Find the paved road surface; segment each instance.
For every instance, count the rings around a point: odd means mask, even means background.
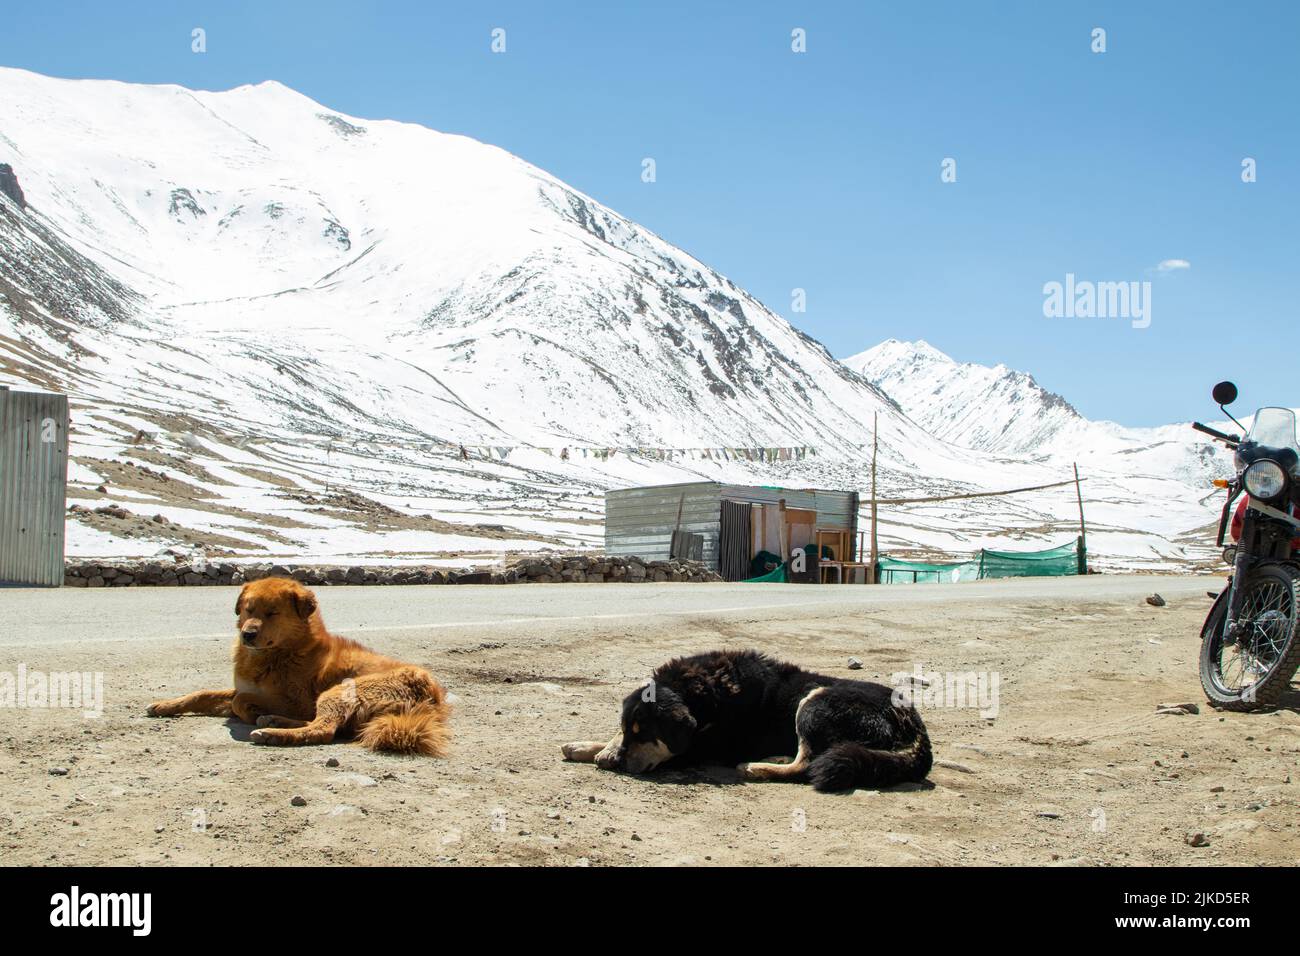
[[[1219,577],[1099,575],[1086,577],[1026,578],[939,585],[866,587],[860,586],[650,584],[378,587],[332,587],[319,589],[327,624],[333,631],[362,639],[365,634],[460,632],[551,624],[586,629],[594,624],[650,618],[744,615],[747,620],[789,620],[833,617],[881,606],[907,606],[989,601],[1081,603],[1143,597],[1157,591],[1168,597],[1202,594],[1221,585]],[[192,588],[58,589],[0,589],[0,648],[115,642],[162,642],[230,638],[233,633],[236,588]]]

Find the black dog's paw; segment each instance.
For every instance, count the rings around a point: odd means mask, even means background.
[[[607,747],[595,755],[594,762],[600,769],[614,771],[623,770],[625,758],[625,749],[621,747],[613,748]]]
[[[604,742],[578,741],[562,744],[561,750],[564,760],[573,762],[588,763],[594,762],[596,755],[607,746]]]

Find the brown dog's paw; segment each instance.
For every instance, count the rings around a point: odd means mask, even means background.
[[[249,736],[249,741],[256,745],[273,745],[278,743],[277,736],[271,731],[264,729],[258,729],[251,732]]]
[[[167,702],[156,702],[149,705],[146,709],[146,715],[150,717],[160,717],[173,716],[174,712],[170,708]]]
[[[260,718],[265,713],[261,709],[254,707],[242,702],[237,701],[232,707],[232,713],[240,722],[252,725],[260,726],[258,722]]]
[[[281,728],[286,729],[299,728],[306,725],[306,721],[269,714],[260,715],[256,720],[256,726],[260,728]]]

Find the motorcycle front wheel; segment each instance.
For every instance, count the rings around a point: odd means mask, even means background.
[[[1237,641],[1229,642],[1223,632],[1230,591],[1226,589],[1216,601],[1203,627],[1200,661],[1200,676],[1204,691],[1212,704],[1228,710],[1244,711],[1274,706],[1290,688],[1290,682],[1300,663],[1300,571],[1288,565],[1266,564],[1251,570],[1242,601]]]

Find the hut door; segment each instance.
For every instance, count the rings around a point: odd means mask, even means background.
[[[721,503],[719,551],[719,572],[726,581],[741,581],[751,576],[751,560],[754,553],[751,547],[751,508],[748,504],[724,499]]]

